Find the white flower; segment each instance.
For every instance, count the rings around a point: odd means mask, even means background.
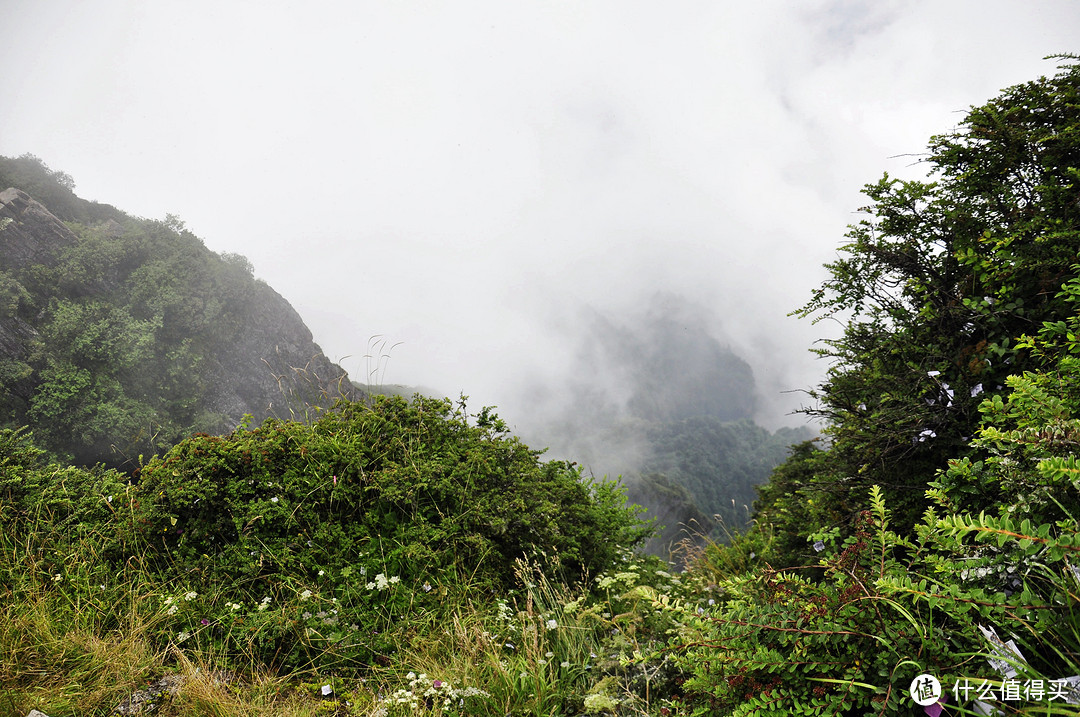
[[[558,628],[558,624],[556,620],[550,619],[546,622],[546,626],[548,630],[554,630]]]
[[[181,643],[185,641],[191,637],[190,633],[184,631],[180,631],[177,636],[177,643]]]
[[[394,577],[389,578],[389,583],[394,584],[399,583],[400,581],[400,577],[396,576],[392,576]]]
[[[53,583],[54,582],[59,582],[63,579],[61,574],[55,574],[52,578]]]
[[[275,496],[270,499],[272,503],[276,503],[279,502],[279,498]]]
[[[313,594],[311,590],[307,589],[305,589],[300,595],[300,599],[302,600],[306,600],[310,598]]]
[[[189,591],[184,595],[184,599],[189,602],[197,598],[197,592],[193,591]]]

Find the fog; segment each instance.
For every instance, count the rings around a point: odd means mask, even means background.
[[[323,350],[359,381],[422,385],[451,396],[466,393],[472,406],[495,405],[510,424],[532,432],[581,410],[583,396],[598,410],[627,411],[626,370],[648,373],[649,363],[612,354],[611,330],[633,354],[657,335],[633,333],[659,310],[738,355],[753,368],[754,418],[770,427],[805,423],[794,411],[827,369],[808,349],[837,328],[787,316],[810,297],[863,203],[859,189],[882,176],[922,177],[918,159],[930,135],[951,130],[967,110],[1010,85],[1056,71],[1045,55],[1076,50],[1080,17],[1075,0],[801,0],[797,2],[274,2],[7,0],[0,33],[0,155],[31,153],[75,178],[78,194],[148,218],[176,214],[215,251],[240,253],[302,314]],[[681,363],[678,342],[648,355],[659,375],[699,370]]]

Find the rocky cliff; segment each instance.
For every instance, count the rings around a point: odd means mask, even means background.
[[[190,433],[231,431],[249,413],[257,423],[267,416],[303,417],[316,405],[327,405],[340,397],[361,398],[342,369],[325,357],[297,312],[273,288],[253,277],[250,264],[241,256],[215,254],[174,219],[161,222],[130,217],[112,208],[64,195],[64,214],[91,222],[63,221],[21,188],[11,186],[0,193],[0,426],[29,425],[37,440],[58,454],[81,463],[126,464],[139,454],[158,451]],[[0,179],[11,178],[1,160]]]

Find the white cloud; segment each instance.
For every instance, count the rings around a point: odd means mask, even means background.
[[[1069,49],[1080,28],[1073,0],[870,2],[823,0],[796,3],[490,2],[94,2],[9,2],[0,36],[0,154],[33,153],[75,177],[81,194],[148,217],[176,212],[214,249],[245,253],[262,276],[300,309],[330,357],[363,354],[368,336],[378,333],[398,342],[388,372],[391,381],[432,384],[522,413],[513,389],[526,373],[546,372],[557,381],[565,322],[586,302],[607,311],[628,310],[656,290],[677,291],[715,308],[780,405],[794,408],[799,399],[774,392],[814,384],[823,369],[806,351],[823,329],[784,316],[806,300],[861,202],[858,190],[883,172],[915,176],[923,169],[912,163],[930,136],[958,123],[963,110],[1007,86],[1054,70],[1041,56]]]

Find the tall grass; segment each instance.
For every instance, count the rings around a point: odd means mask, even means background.
[[[649,623],[650,599],[657,587],[638,588],[658,581],[659,560],[624,556],[626,571],[597,590],[598,580],[575,586],[554,583],[535,565],[518,564],[517,588],[504,595],[490,595],[462,574],[448,587],[441,610],[416,615],[405,624],[387,625],[400,649],[364,669],[329,675],[305,668],[276,675],[258,660],[259,622],[240,617],[226,639],[191,617],[228,609],[232,598],[226,591],[193,595],[182,583],[182,575],[163,580],[146,570],[137,545],[120,567],[100,553],[106,537],[92,531],[69,537],[49,529],[49,515],[0,524],[0,717],[22,717],[35,708],[53,717],[108,715],[132,695],[169,675],[180,675],[177,691],[156,698],[155,715],[346,715],[392,717],[396,715],[491,715],[655,714],[661,698],[640,685],[644,670],[631,664],[659,636]],[[312,606],[295,598],[274,607],[284,614]],[[269,618],[253,606],[253,616]]]

